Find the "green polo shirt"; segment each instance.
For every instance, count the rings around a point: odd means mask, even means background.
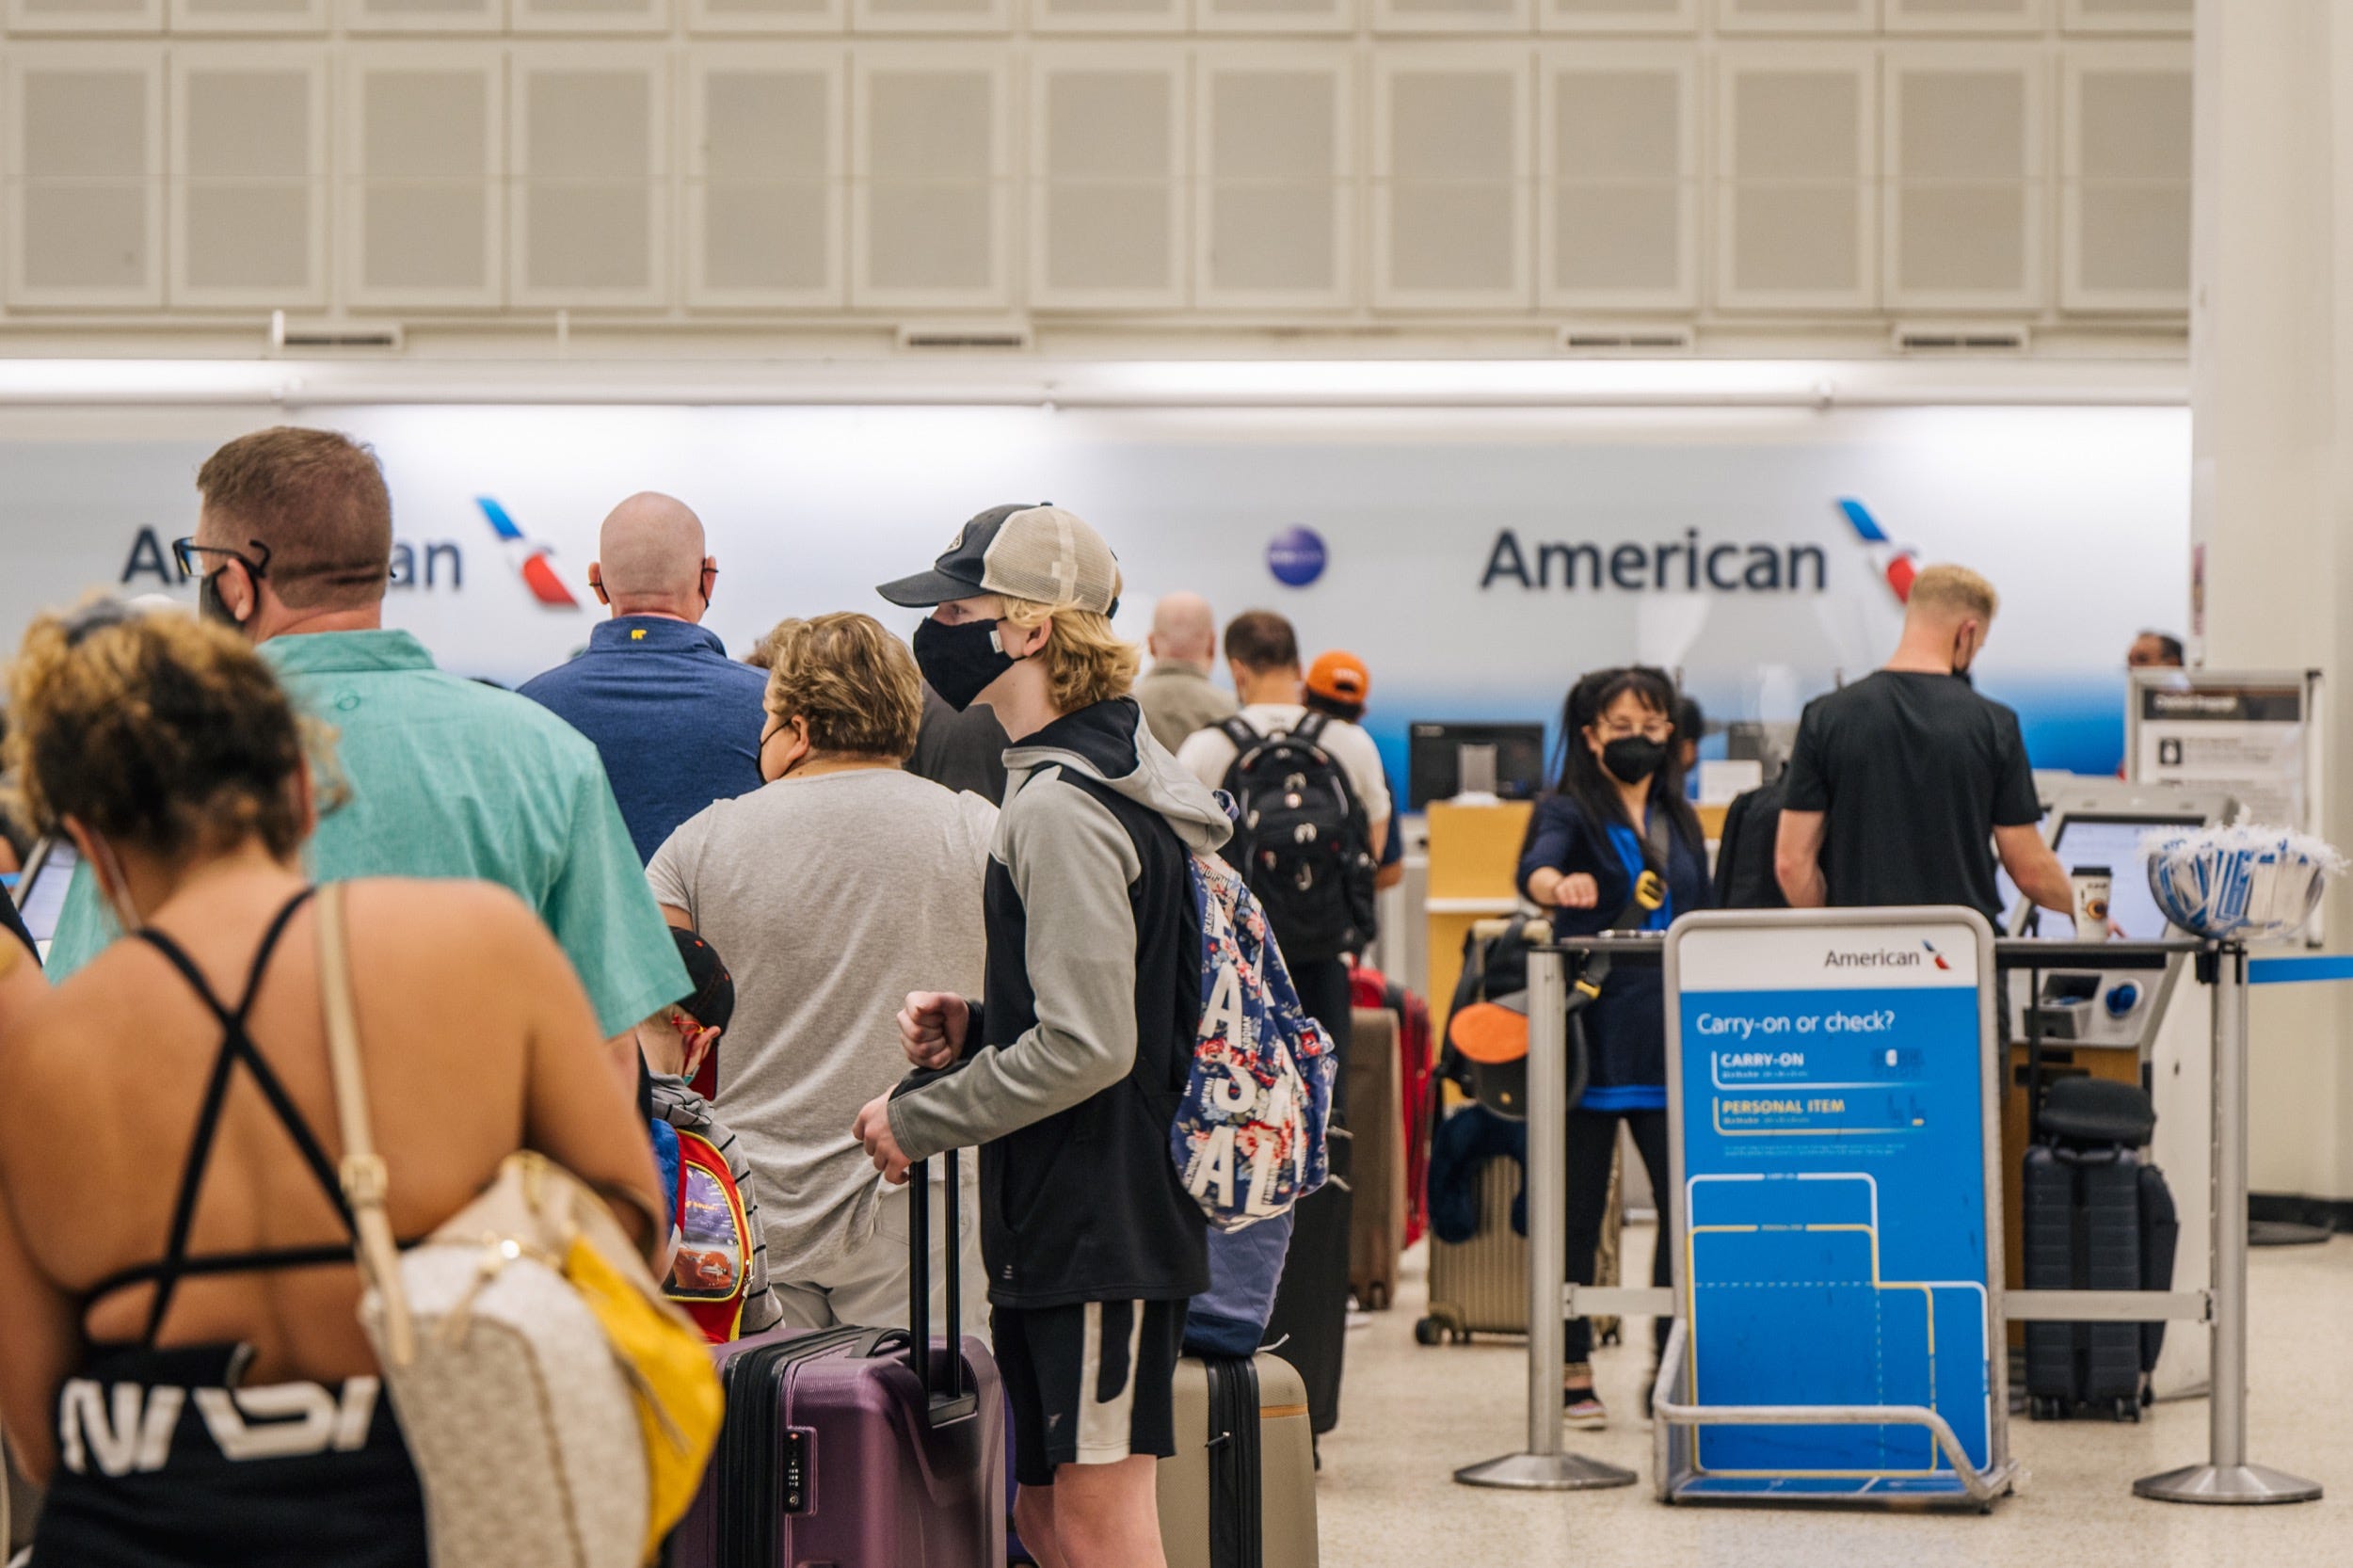
[[[538,912],[572,961],[609,1038],[684,996],[691,990],[593,745],[570,727],[529,699],[439,671],[424,646],[407,632],[380,630],[292,635],[272,639],[260,649],[299,709],[335,730],[334,760],[348,799],[323,816],[306,852],[310,872],[320,882],[381,875],[476,878],[509,887]],[[55,936],[49,971],[58,982],[88,962],[117,935],[85,867],[77,870]]]

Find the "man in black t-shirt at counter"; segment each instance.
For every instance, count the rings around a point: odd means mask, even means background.
[[[1991,584],[1967,568],[1941,564],[1921,570],[1913,583],[1899,647],[1882,670],[1810,704],[1804,712],[1787,773],[1774,858],[1778,880],[1792,907],[1963,904],[1979,909],[1999,926],[2003,917],[1996,889],[1994,855],[2023,891],[2047,909],[2072,910],[2071,879],[2041,835],[2039,801],[2015,712],[1977,695],[1968,681],[1968,667],[1983,645],[1998,601]]]

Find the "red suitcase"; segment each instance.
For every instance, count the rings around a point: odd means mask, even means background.
[[[727,1392],[728,1416],[698,1500],[671,1537],[672,1568],[788,1568],[819,1563],[861,1568],[1004,1568],[1005,1399],[990,1351],[979,1337],[961,1337],[957,1270],[950,1266],[947,1291],[950,1334],[935,1343],[929,1328],[930,1205],[910,1203],[912,1328],[775,1332],[712,1348]],[[958,1181],[952,1152],[945,1184],[950,1258],[955,1256]],[[910,1181],[927,1178],[920,1163]]]
[[[1433,1063],[1431,1019],[1425,1001],[1401,984],[1391,982],[1379,970],[1360,964],[1352,973],[1353,1005],[1388,1010],[1397,1015],[1400,1062],[1399,1097],[1404,1135],[1406,1211],[1403,1245],[1410,1247],[1426,1232],[1428,1220],[1427,1170],[1431,1127],[1431,1096],[1437,1091],[1432,1080]]]

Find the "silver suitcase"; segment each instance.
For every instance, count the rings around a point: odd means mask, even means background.
[[[1528,1245],[1510,1222],[1521,1182],[1520,1162],[1507,1155],[1490,1160],[1481,1173],[1480,1230],[1467,1243],[1449,1244],[1432,1235],[1429,1241],[1429,1312],[1416,1326],[1416,1338],[1424,1345],[1467,1342],[1476,1334],[1524,1336],[1528,1330]],[[1621,1167],[1623,1149],[1613,1152],[1601,1242],[1596,1254],[1595,1285],[1617,1285],[1622,1224]],[[1618,1318],[1593,1319],[1595,1344],[1616,1343],[1621,1336]]]

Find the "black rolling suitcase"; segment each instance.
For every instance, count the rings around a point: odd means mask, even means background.
[[[1353,1196],[1349,1185],[1353,1145],[1336,1101],[1329,1144],[1330,1180],[1296,1205],[1293,1235],[1265,1336],[1269,1351],[1296,1368],[1305,1385],[1314,1433],[1319,1437],[1337,1425],[1346,1342]]]
[[[2179,1219],[2161,1172],[2138,1157],[2155,1124],[2147,1094],[2131,1085],[2079,1077],[2054,1083],[2038,1122],[2041,1139],[2026,1152],[2024,1164],[2024,1284],[2029,1289],[2169,1289]],[[2147,1398],[2147,1378],[2161,1350],[2164,1323],[2158,1322],[2030,1322],[2025,1325],[2026,1390],[2030,1416],[2038,1419],[2066,1418],[2082,1411],[2137,1421]]]

